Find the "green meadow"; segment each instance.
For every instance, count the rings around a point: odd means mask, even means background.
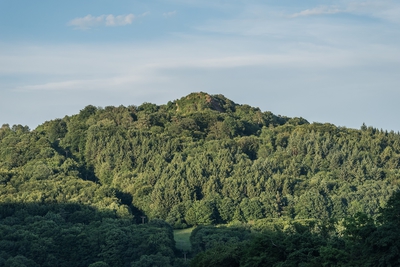
[[[182,251],[191,251],[191,247],[190,238],[191,233],[194,229],[194,226],[193,228],[189,228],[185,229],[174,230],[174,238],[176,242],[176,248]]]

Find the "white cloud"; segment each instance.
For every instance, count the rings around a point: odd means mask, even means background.
[[[400,23],[400,4],[393,1],[388,0],[374,1],[346,0],[333,5],[320,6],[309,9],[304,10],[293,14],[288,17],[292,17],[291,18],[308,16],[319,15],[325,15],[341,13],[345,13],[359,15],[369,17],[376,18],[394,23]]]
[[[89,14],[89,15],[80,18],[76,18],[70,21],[67,25],[69,26],[73,26],[77,29],[82,29],[84,30],[99,26],[124,26],[130,24],[132,24],[133,20],[136,18],[134,14],[123,15],[119,15],[115,16],[113,14],[105,15],[101,15],[96,17]]]
[[[129,24],[131,24],[135,17],[133,14],[129,14],[127,15],[120,15],[116,16],[112,15],[108,15],[105,20],[106,24],[106,26],[123,26]]]
[[[98,26],[102,24],[104,19],[104,15],[97,17],[95,17],[89,14],[89,15],[86,16],[81,18],[76,18],[72,20],[67,24],[70,26],[75,26],[76,28],[83,29],[90,29],[91,27]]]
[[[13,88],[24,91],[58,91],[81,90],[129,90],[133,88],[142,88],[162,82],[166,88],[174,87],[171,78],[182,79],[183,72],[191,70],[201,72],[225,71],[230,72],[240,68],[261,68],[280,69],[290,72],[313,70],[334,70],[386,64],[397,66],[400,58],[400,52],[396,48],[388,46],[366,46],[356,51],[317,45],[297,43],[290,45],[285,45],[285,49],[281,51],[270,49],[257,49],[253,51],[247,51],[248,45],[245,40],[239,39],[225,41],[205,38],[192,39],[189,45],[181,45],[174,42],[163,43],[161,50],[158,44],[135,44],[110,46],[104,45],[58,46],[36,47],[32,48],[0,46],[0,68],[0,74],[11,76],[16,75],[35,75],[41,79],[28,81],[14,85]],[[227,49],[232,42],[243,49],[239,51],[235,48]]]
[[[176,9],[175,11],[167,12],[163,13],[163,16],[166,18],[172,17],[176,15],[177,13]]]
[[[295,17],[308,16],[317,15],[334,14],[344,12],[344,10],[342,10],[336,7],[330,6],[321,6],[319,7],[314,8],[310,9],[307,9],[297,13],[291,15],[290,17],[295,18]]]

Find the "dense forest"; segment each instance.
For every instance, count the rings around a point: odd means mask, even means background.
[[[326,123],[310,123],[305,119],[280,116],[246,105],[237,104],[221,95],[210,95],[201,91],[163,105],[147,103],[137,106],[102,107],[87,106],[77,114],[45,122],[32,131],[26,126],[4,124],[0,130],[0,266],[199,266],[398,266],[400,201],[398,192],[400,179],[400,134],[362,125],[360,129],[351,129]],[[190,262],[185,262],[173,239],[173,229],[196,227],[191,236],[192,249]]]

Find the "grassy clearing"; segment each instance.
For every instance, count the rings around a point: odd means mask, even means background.
[[[191,251],[190,235],[194,228],[186,228],[188,229],[184,229],[174,230],[174,238],[176,242],[176,245],[177,249],[184,251]]]

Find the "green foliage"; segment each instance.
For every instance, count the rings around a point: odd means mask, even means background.
[[[193,202],[192,206],[187,210],[185,218],[186,222],[190,225],[208,225],[212,224],[216,222],[216,209],[214,201],[202,200],[201,201],[197,201]]]
[[[381,210],[378,224],[369,216],[359,213],[354,216],[346,218],[344,225],[344,231],[335,230],[327,224],[322,224],[315,221],[296,221],[282,222],[276,221],[272,224],[276,227],[268,227],[264,225],[262,232],[254,232],[255,229],[260,229],[260,225],[248,225],[253,231],[251,235],[244,235],[240,239],[238,233],[245,232],[236,228],[200,227],[192,232],[191,238],[194,249],[198,253],[191,262],[191,266],[303,266],[398,266],[400,262],[399,251],[400,232],[396,221],[381,219],[399,208],[398,200],[400,193],[396,193],[390,200],[387,206]]]
[[[294,246],[296,251],[283,250],[285,255],[294,262],[304,260],[304,266],[312,266],[316,257],[333,266],[343,264],[335,254],[346,256],[351,252],[360,265],[396,265],[396,255],[398,248],[394,226],[399,224],[396,197],[389,199],[400,187],[400,134],[387,132],[363,125],[360,130],[337,127],[331,124],[309,123],[304,118],[290,118],[273,114],[248,105],[239,105],[221,95],[211,95],[201,92],[192,94],[164,105],[147,103],[137,106],[102,107],[87,106],[77,114],[46,122],[31,131],[27,126],[5,124],[0,129],[0,203],[6,228],[16,221],[16,226],[25,216],[22,211],[9,216],[11,204],[33,204],[40,212],[43,205],[77,205],[87,207],[65,212],[41,213],[37,216],[48,216],[43,221],[71,224],[63,230],[65,241],[79,247],[79,242],[88,245],[86,236],[95,236],[82,231],[80,224],[87,225],[104,217],[133,223],[141,221],[140,216],[144,215],[158,229],[164,229],[170,234],[160,235],[160,240],[153,239],[154,253],[148,253],[123,263],[126,255],[120,251],[131,241],[121,238],[116,244],[113,240],[118,236],[129,236],[127,228],[119,227],[112,231],[101,233],[103,249],[95,252],[116,262],[104,261],[109,266],[128,264],[149,264],[153,261],[173,265],[172,237],[172,233],[160,220],[165,220],[174,228],[183,228],[194,225],[211,225],[223,223],[248,223],[257,231],[278,227],[282,231],[297,232],[299,243],[310,246]],[[241,245],[228,242],[226,246],[206,253],[220,253],[227,262],[237,263],[238,255],[248,255],[254,264],[270,264],[270,258],[244,251]],[[34,244],[34,253],[51,256],[34,262],[55,266],[58,258],[40,250],[54,245],[49,237],[35,244],[35,234],[15,231],[15,239]],[[345,238],[347,251],[340,249],[339,243],[319,238],[331,235],[329,227],[320,227],[320,221],[329,226],[334,220],[343,222],[335,235]],[[14,253],[0,256],[0,264],[30,265],[30,255]],[[253,247],[277,249],[266,241],[258,240]],[[87,266],[103,260],[97,257],[84,261]],[[376,258],[362,259],[360,255],[368,253]],[[205,263],[212,254],[205,254],[201,262]],[[301,231],[304,227],[310,231],[308,236]],[[33,225],[35,221],[28,213],[29,220]],[[274,261],[281,259],[279,250]],[[170,244],[157,247],[157,242]],[[86,212],[94,208],[100,213]],[[211,240],[220,240],[214,235]],[[1,246],[8,247],[8,241]],[[392,236],[386,235],[390,229]]]
[[[88,266],[89,267],[109,267],[109,266],[106,262],[100,261],[93,263]]]
[[[154,255],[143,255],[141,256],[139,261],[132,262],[131,267],[148,267],[159,266],[172,267],[172,265],[170,263],[170,259],[167,257],[161,255],[161,254],[158,253]]]
[[[233,245],[228,245],[218,246],[196,255],[191,262],[191,267],[206,267],[210,266],[233,267],[239,267],[241,258],[243,254],[239,246],[235,244]]]
[[[243,227],[225,227],[199,226],[194,229],[191,234],[190,239],[192,246],[192,251],[195,253],[203,252],[209,249],[225,244],[234,244],[246,240],[250,238],[250,231]]]
[[[143,225],[136,225],[130,220],[120,219],[111,213],[101,211],[85,206],[74,204],[40,204],[36,203],[24,204],[9,203],[0,205],[0,244],[1,258],[5,260],[5,266],[112,266],[120,267],[127,266],[147,266],[151,263],[155,264],[166,263],[158,266],[171,266],[175,258],[172,228],[164,222],[155,222]]]

